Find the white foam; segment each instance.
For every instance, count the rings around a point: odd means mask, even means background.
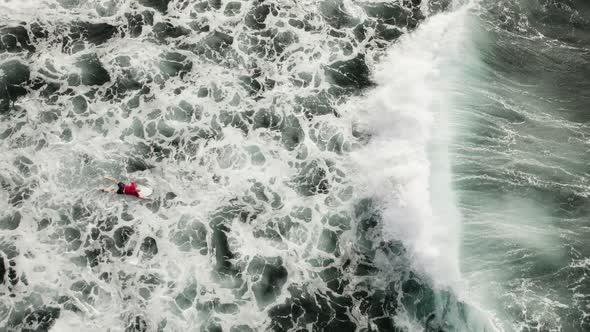
[[[449,289],[463,302],[471,306],[457,324],[477,330],[501,330],[494,322],[498,319],[469,295],[460,271],[461,216],[455,201],[452,185],[449,147],[452,137],[453,95],[461,92],[462,82],[461,77],[470,36],[466,26],[470,16],[470,4],[450,12],[439,14],[429,18],[414,32],[404,36],[398,43],[392,46],[388,54],[376,68],[374,78],[379,87],[363,98],[347,105],[358,114],[358,126],[372,134],[368,144],[353,154],[360,183],[366,196],[377,198],[381,204],[383,220],[383,240],[401,240],[409,251],[414,268],[431,281],[436,290]],[[437,303],[444,311],[449,310],[444,303]],[[413,325],[410,319],[406,325],[411,329]],[[444,296],[436,301],[445,301]],[[405,319],[402,312],[400,319]]]
[[[450,104],[447,95],[448,87],[454,77],[449,76],[445,67],[460,55],[459,48],[465,36],[463,22],[467,13],[466,8],[457,11],[434,16],[421,25],[415,32],[403,37],[399,43],[393,46],[387,56],[375,69],[374,79],[380,86],[363,99],[358,122],[373,135],[368,145],[354,153],[354,159],[358,165],[366,193],[378,197],[383,205],[383,233],[386,240],[402,240],[416,259],[417,268],[429,275],[437,286],[456,286],[460,279],[458,256],[460,222],[450,190],[447,145],[448,139],[447,120]]]

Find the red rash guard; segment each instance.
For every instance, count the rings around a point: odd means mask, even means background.
[[[138,194],[136,190],[137,186],[138,185],[134,182],[132,182],[131,185],[126,185],[124,188],[124,194],[129,195],[135,196],[139,198],[140,198],[139,192]]]

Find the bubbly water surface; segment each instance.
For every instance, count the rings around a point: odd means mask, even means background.
[[[584,57],[587,53],[583,5],[568,1],[515,0],[491,1],[258,0],[254,1],[202,0],[0,0],[0,306],[0,331],[515,331],[581,331],[588,328],[586,219],[588,210],[586,162]],[[98,189],[113,185],[102,178],[106,175],[154,188],[153,202],[102,193]]]

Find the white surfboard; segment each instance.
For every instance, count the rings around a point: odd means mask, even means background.
[[[149,196],[151,195],[153,191],[150,187],[144,186],[142,186],[138,185],[137,188],[140,195],[140,196],[145,197]]]

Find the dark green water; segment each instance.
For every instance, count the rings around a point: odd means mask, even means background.
[[[588,313],[590,286],[589,274],[590,234],[589,164],[590,158],[590,38],[590,7],[582,1],[484,1],[471,24],[473,54],[467,54],[468,75],[460,109],[455,115],[456,133],[453,151],[455,182],[464,219],[462,258],[463,271],[471,283],[473,291],[492,304],[507,330],[528,331],[584,331],[590,328]]]

